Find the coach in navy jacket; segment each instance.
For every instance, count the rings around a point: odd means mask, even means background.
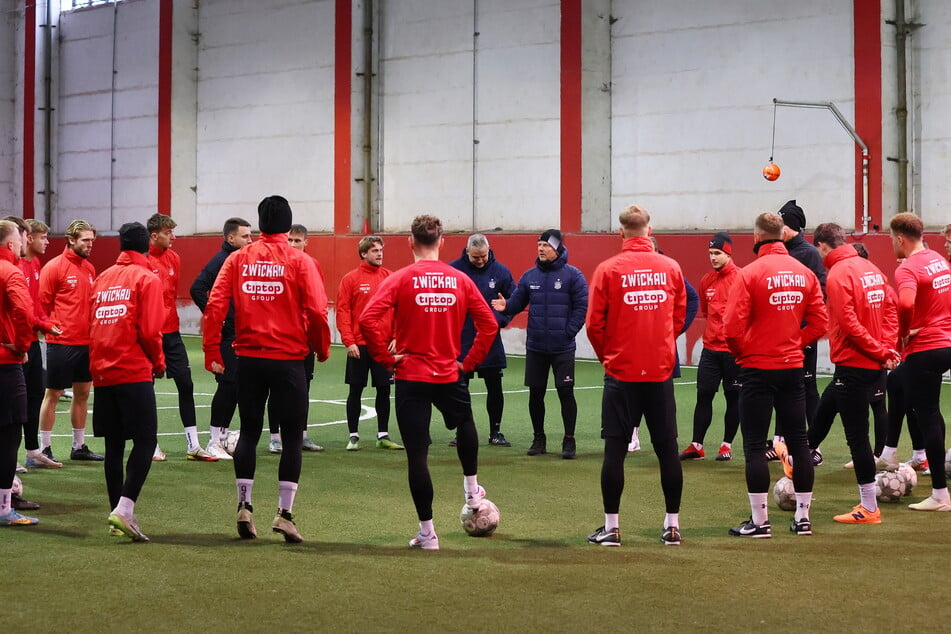
[[[546,453],[546,439],[544,431],[545,400],[549,370],[554,374],[555,384],[560,401],[565,431],[562,447],[562,457],[568,459],[575,458],[575,443],[574,434],[577,412],[577,407],[573,393],[575,338],[585,321],[588,299],[588,289],[586,281],[580,270],[568,264],[568,252],[562,240],[561,232],[554,228],[542,233],[537,244],[538,256],[535,267],[523,273],[511,298],[493,300],[492,307],[506,315],[514,316],[529,306],[526,348],[525,384],[530,390],[529,407],[534,433],[534,441],[527,454],[534,455]]]

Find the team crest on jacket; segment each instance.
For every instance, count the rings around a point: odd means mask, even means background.
[[[554,290],[558,290],[562,288],[562,282],[560,278],[557,278],[554,284]]]
[[[494,278],[490,278],[488,285],[489,288],[492,289],[496,288],[496,281]]]

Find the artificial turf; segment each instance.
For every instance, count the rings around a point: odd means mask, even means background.
[[[584,537],[603,523],[599,484],[601,367],[580,360],[575,371],[579,411],[576,461],[560,460],[561,419],[555,393],[547,395],[549,455],[526,457],[531,438],[521,358],[512,358],[504,379],[506,402],[503,430],[514,447],[480,446],[480,482],[502,511],[501,526],[492,538],[469,538],[457,520],[463,502],[461,470],[440,417],[434,416],[430,462],[435,488],[435,521],[442,551],[427,553],[406,548],[418,525],[406,482],[404,453],[374,449],[375,418],[360,423],[364,449],[346,453],[344,349],[334,346],[330,362],[319,366],[311,391],[310,435],[327,448],[323,454],[306,454],[294,513],[305,543],[291,546],[267,530],[277,504],[277,457],[266,451],[266,432],[259,447],[254,501],[259,540],[242,542],[235,533],[235,490],[231,463],[186,462],[173,381],[157,381],[161,443],[170,460],[154,464],[135,511],[152,543],[139,545],[107,534],[108,503],[100,464],[68,462],[62,470],[24,474],[25,497],[43,503],[38,527],[1,529],[3,630],[44,629],[80,632],[149,631],[307,632],[674,631],[764,629],[776,631],[883,631],[898,628],[940,630],[951,616],[944,590],[951,584],[951,514],[911,512],[904,503],[884,505],[881,526],[840,525],[830,519],[858,502],[853,472],[840,467],[850,458],[838,424],[823,447],[825,462],[817,471],[812,517],[815,535],[797,538],[787,531],[790,514],[771,507],[772,540],[728,538],[727,529],[749,517],[739,436],[732,463],[712,460],[722,431],[722,398],[717,398],[714,423],[707,437],[708,459],[684,463],[683,546],[665,548],[659,539],[664,512],[658,470],[645,432],[642,451],[628,455],[621,519],[622,548],[588,546]],[[206,432],[213,380],[202,368],[198,339],[185,337],[191,355],[200,429]],[[686,367],[676,389],[681,449],[689,440],[695,391],[693,370]],[[488,434],[482,384],[472,383],[474,409],[483,444]],[[54,453],[67,455],[68,437],[54,436]],[[931,487],[924,476],[910,501],[926,497]],[[60,413],[55,432],[69,433],[65,413]],[[904,460],[911,451],[905,435],[898,454]],[[363,405],[372,406],[372,390],[366,391]],[[100,439],[89,439],[91,448],[102,451]],[[394,419],[390,431],[400,440]]]

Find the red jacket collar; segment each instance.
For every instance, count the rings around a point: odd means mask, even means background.
[[[855,257],[859,257],[858,253],[851,244],[844,244],[834,249],[827,254],[823,261],[824,266],[828,269],[832,267],[835,264],[849,258]]]
[[[259,240],[268,243],[279,243],[281,242],[288,243],[288,233],[271,234],[267,234],[263,233],[259,235]]]
[[[731,273],[738,268],[732,258],[722,268],[716,271],[719,276],[723,276]]]
[[[149,265],[147,257],[143,254],[136,251],[127,250],[121,252],[117,259],[116,264],[124,266],[127,265],[139,265],[150,270],[152,269]]]
[[[757,252],[757,257],[760,258],[766,255],[779,254],[788,255],[788,251],[782,241],[777,241],[775,242],[770,242],[762,245]]]
[[[634,236],[636,237],[624,238],[622,245],[622,250],[627,251],[650,252],[654,252],[654,246],[649,237]]]
[[[67,245],[64,249],[63,254],[67,260],[74,264],[78,266],[82,266],[82,265],[87,259],[82,257],[77,254]]]
[[[374,266],[366,262],[366,260],[361,260],[360,269],[366,272],[371,273],[375,273],[379,271],[382,267]]]
[[[157,258],[161,258],[168,249],[163,249],[155,245],[154,243],[150,243],[148,253],[152,256]],[[133,251],[129,253],[134,253]]]
[[[0,259],[5,260],[15,265],[19,262],[19,257],[10,250],[6,248],[0,248]]]

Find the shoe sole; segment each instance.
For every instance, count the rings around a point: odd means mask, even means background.
[[[187,456],[187,460],[191,461],[208,462],[214,462],[220,460],[216,457],[212,456],[204,457],[196,456],[189,454]]]
[[[303,541],[302,537],[289,532],[281,528],[277,527],[272,527],[272,532],[283,535],[284,538],[287,543],[302,543]]]
[[[589,544],[607,547],[618,547],[622,544],[619,542],[601,542],[588,540]]]
[[[849,524],[870,524],[874,525],[882,523],[880,518],[876,520],[865,520],[857,521],[851,518],[851,515],[847,518],[840,519],[834,515],[833,520],[840,523]]]
[[[109,524],[134,542],[140,542],[142,543],[150,541],[146,535],[140,532],[136,532],[130,528],[126,528],[117,518],[110,517],[108,520]]]
[[[246,522],[239,521],[237,524],[237,531],[241,539],[257,539],[257,534],[251,522]]]

